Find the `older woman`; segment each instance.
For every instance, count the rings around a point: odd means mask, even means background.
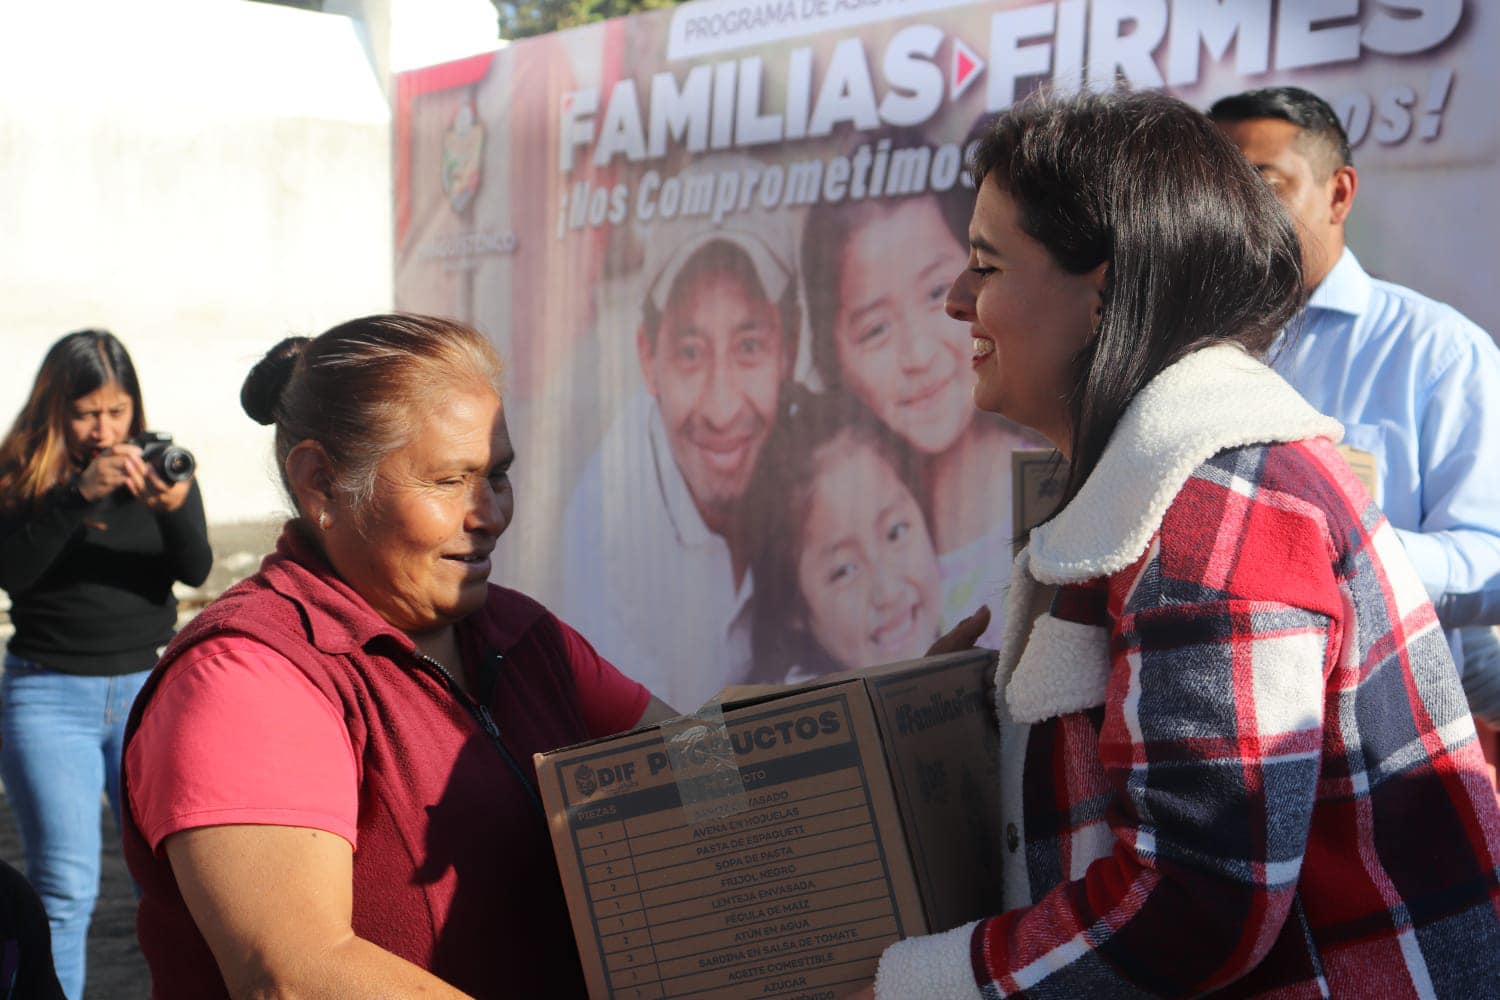
[[[982,142],[972,170],[980,189],[969,231],[969,265],[952,284],[947,309],[972,335],[976,403],[1043,432],[1070,462],[1063,506],[1017,559],[997,680],[1005,838],[1005,912],[940,934],[896,943],[883,954],[873,992],[879,997],[1275,995],[1500,996],[1500,821],[1467,709],[1432,607],[1388,524],[1333,447],[1341,432],[1256,359],[1299,306],[1297,237],[1269,191],[1204,117],[1159,93],[1030,101],[1002,116]]]
[[[584,988],[532,765],[532,754],[667,716],[671,711],[604,661],[576,633],[526,596],[488,583],[491,552],[512,518],[511,462],[497,357],[481,335],[464,326],[419,316],[373,316],[280,344],[247,377],[241,401],[252,418],[275,425],[277,462],[296,514],[258,574],[227,592],[173,641],[135,707],[128,732],[126,854],[142,892],[138,927],[158,997],[276,996],[582,996]]]

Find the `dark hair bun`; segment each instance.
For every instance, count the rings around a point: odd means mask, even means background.
[[[299,336],[285,338],[267,352],[264,358],[251,369],[243,384],[240,399],[243,410],[259,424],[269,425],[275,422],[275,411],[288,384],[297,360],[311,342],[311,338]]]

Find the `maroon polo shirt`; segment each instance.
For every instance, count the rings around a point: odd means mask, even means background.
[[[290,660],[344,715],[358,770],[358,846],[353,857],[353,929],[358,935],[475,996],[585,996],[585,988],[544,815],[537,796],[532,754],[589,739],[559,621],[539,604],[513,591],[491,585],[486,605],[457,626],[468,684],[494,719],[492,732],[476,700],[451,688],[436,668],[418,658],[410,639],[382,619],[290,528],[255,576],[233,587],[176,636],[136,702],[127,727],[127,747],[163,678],[187,648],[211,637],[242,636],[263,644]],[[124,799],[124,855],[141,892],[137,931],[153,977],[154,998],[227,997],[217,964],[186,908],[166,856],[152,851],[134,820],[126,794]]]

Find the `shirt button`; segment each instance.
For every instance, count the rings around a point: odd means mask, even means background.
[[[1020,840],[1018,828],[1014,822],[1007,824],[1006,833],[1006,840],[1008,849],[1011,853],[1015,853],[1018,849]]]

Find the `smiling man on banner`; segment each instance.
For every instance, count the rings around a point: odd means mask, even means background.
[[[564,593],[562,605],[601,651],[637,679],[650,682],[666,702],[689,711],[747,672],[750,657],[748,604],[752,589],[746,540],[737,529],[737,510],[773,424],[793,365],[800,315],[795,284],[794,237],[785,212],[732,214],[720,220],[682,218],[658,223],[647,231],[646,259],[641,278],[644,299],[636,346],[645,390],[626,404],[582,474],[564,516]]]

